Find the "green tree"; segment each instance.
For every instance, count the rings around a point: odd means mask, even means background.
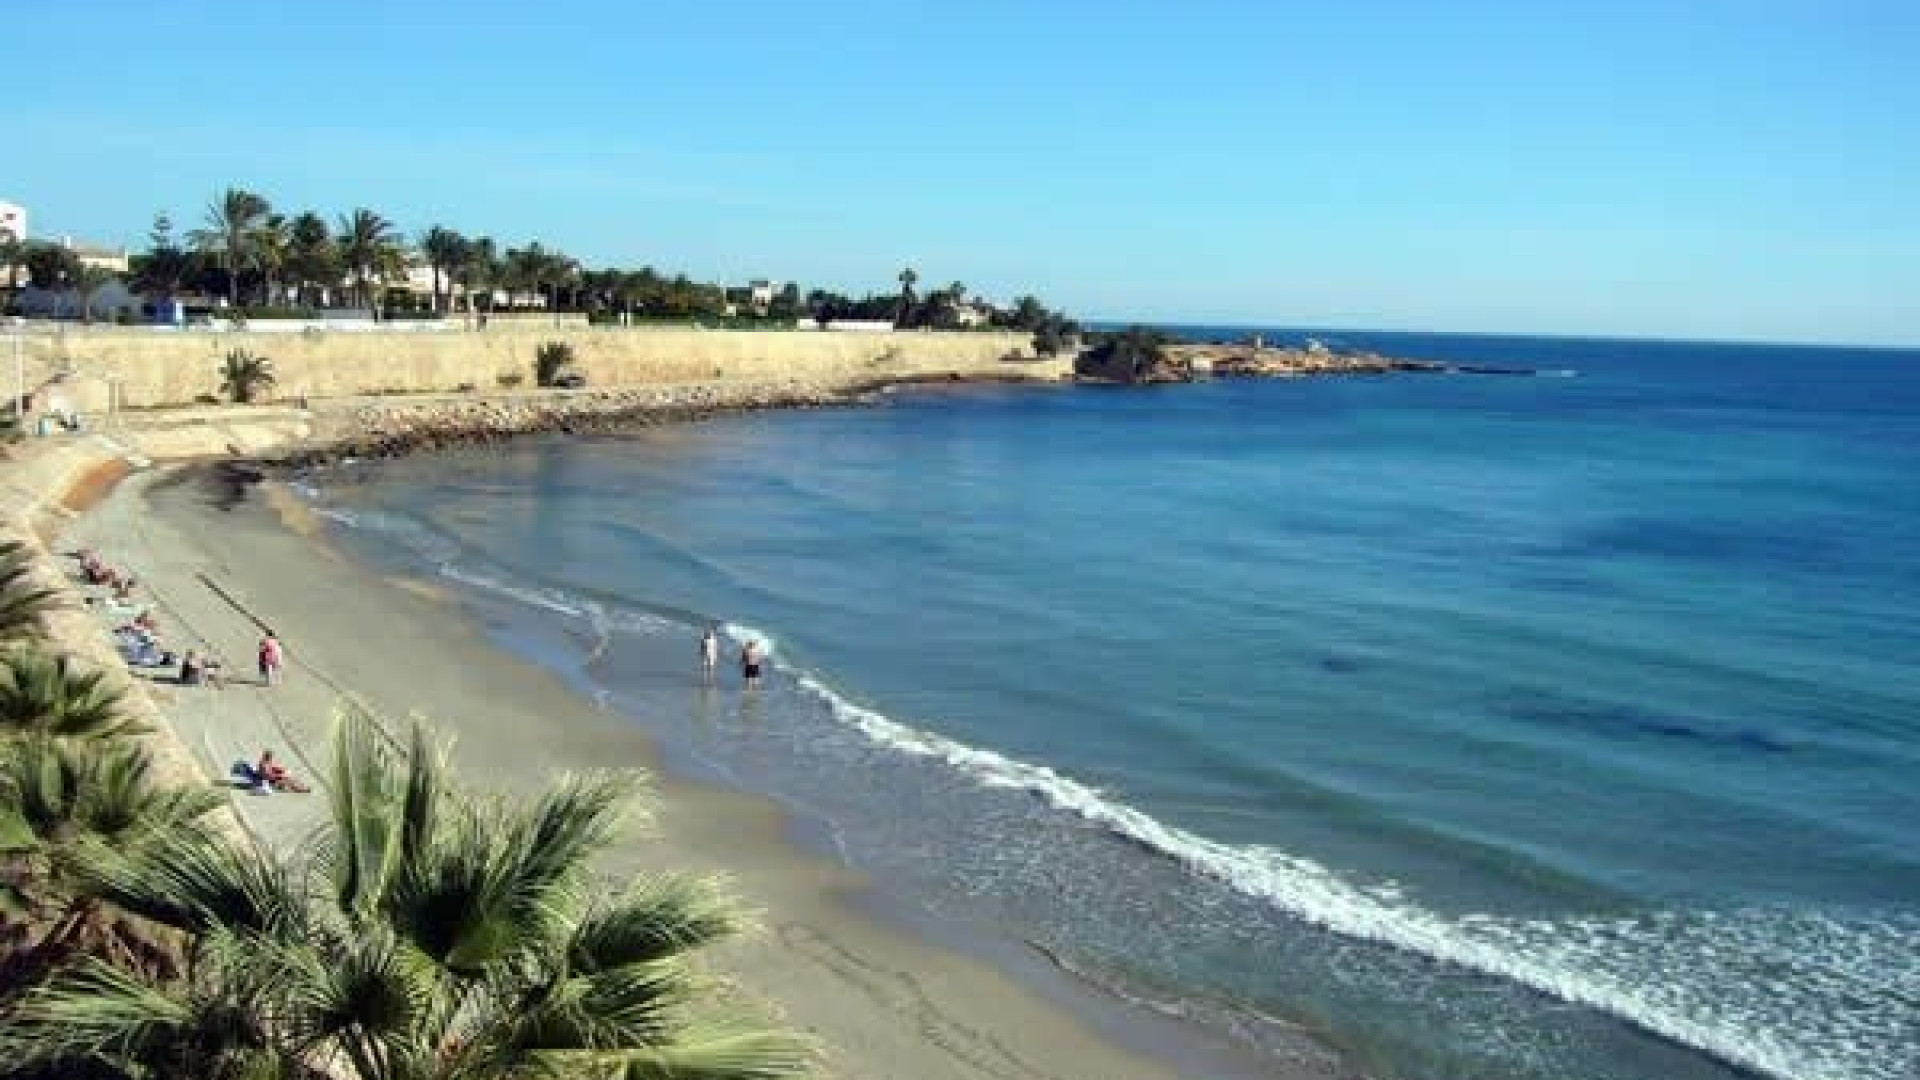
[[[56,290],[71,286],[80,271],[80,263],[76,254],[65,245],[43,242],[29,242],[25,247],[22,260],[34,285],[41,289]]]
[[[44,629],[44,619],[47,614],[63,607],[60,590],[39,580],[36,555],[21,540],[0,541],[0,642],[12,642],[39,637]]]
[[[454,272],[463,261],[466,239],[458,232],[436,224],[421,235],[419,247],[433,274],[433,310],[438,313],[444,310],[441,300],[443,277],[448,283],[447,293],[451,294],[451,283]]]
[[[1137,325],[1123,332],[1104,335],[1096,346],[1075,358],[1075,374],[1120,383],[1178,381],[1186,375],[1171,368],[1165,350],[1169,340],[1163,333]]]
[[[264,197],[244,189],[229,188],[221,197],[206,208],[203,227],[190,235],[195,247],[217,261],[226,270],[228,303],[237,306],[240,276],[253,260],[255,232],[270,213],[270,205]]]
[[[263,303],[272,305],[279,302],[279,285],[283,275],[294,258],[292,224],[283,215],[269,214],[253,232],[251,240],[255,262],[263,277]]]
[[[560,341],[547,341],[536,348],[535,367],[536,385],[544,387],[552,386],[557,376],[574,361],[574,353],[570,344]]]
[[[7,273],[7,287],[10,292],[19,288],[20,272],[24,267],[27,245],[25,241],[9,232],[0,233],[0,266],[5,266]]]
[[[164,299],[170,300],[180,291],[182,283],[194,269],[192,254],[181,248],[175,237],[172,219],[164,212],[156,215],[150,230],[148,250],[133,261],[134,284],[141,290],[157,294]]]
[[[253,402],[257,394],[275,382],[271,359],[253,354],[246,349],[236,348],[227,353],[223,361],[221,390],[236,404],[248,404]]]
[[[919,278],[918,272],[908,266],[898,273],[897,279],[901,286],[898,303],[894,316],[895,327],[905,328],[911,324],[917,303],[914,288]]]
[[[140,726],[122,713],[123,693],[104,671],[82,670],[68,657],[29,646],[10,648],[0,655],[0,741],[36,736],[75,740],[108,740],[138,732]]]
[[[391,264],[396,247],[396,235],[393,224],[376,212],[366,208],[357,208],[351,214],[342,217],[337,228],[337,246],[343,266],[351,275],[355,284],[357,303],[364,307],[375,307],[375,298],[369,285],[377,275],[383,275]]]
[[[52,969],[81,955],[106,956],[123,968],[158,977],[179,972],[165,931],[121,912],[93,895],[87,874],[96,852],[108,849],[135,854],[164,833],[191,831],[226,798],[213,787],[176,788],[155,782],[151,758],[138,747],[121,742],[81,743],[42,733],[0,744],[0,921],[10,932],[5,949],[0,949],[0,1010],[14,993],[40,982]]]
[[[80,960],[23,1000],[0,1032],[0,1050],[20,1065],[47,1067],[99,1057],[139,1075],[308,1076],[323,1072],[351,1080],[517,1080],[521,1078],[767,1080],[804,1075],[818,1059],[808,1039],[744,1022],[688,964],[689,955],[737,929],[733,907],[704,883],[680,877],[649,878],[611,899],[589,865],[616,837],[637,793],[620,778],[568,779],[528,805],[478,797],[453,785],[443,755],[416,726],[406,750],[392,747],[366,716],[349,712],[336,727],[328,786],[332,813],[329,832],[291,865],[257,849],[182,829],[139,853],[101,852],[89,870],[102,899],[191,936],[184,977],[150,983],[97,959]]]
[[[309,290],[337,288],[343,274],[340,256],[330,229],[324,219],[312,212],[304,212],[291,221],[287,270],[295,283],[296,302],[309,303],[318,298],[310,294]]]
[[[76,261],[70,280],[83,322],[92,323],[95,294],[105,286],[121,279],[118,273],[107,268]]]
[[[488,312],[492,310],[494,288],[502,281],[502,275],[496,242],[493,238],[484,236],[469,240],[464,244],[459,272],[467,298],[467,308],[470,315],[477,313],[476,300],[484,293]]]

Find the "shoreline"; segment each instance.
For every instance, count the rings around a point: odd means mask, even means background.
[[[60,530],[133,564],[156,597],[168,627],[229,660],[243,655],[253,619],[267,618],[290,644],[293,678],[270,694],[241,684],[215,694],[143,684],[172,728],[208,772],[258,751],[257,740],[286,746],[302,769],[316,776],[327,704],[340,689],[369,702],[383,718],[423,711],[442,734],[457,735],[456,760],[482,784],[519,786],[540,781],[553,769],[633,761],[651,776],[662,839],[622,854],[637,866],[662,865],[727,875],[767,918],[761,939],[729,949],[721,968],[797,1025],[827,1038],[834,1076],[1020,1077],[1321,1076],[1205,1039],[1201,1032],[1113,997],[1009,938],[1019,957],[894,917],[861,875],[830,859],[791,814],[764,796],[716,787],[668,769],[659,748],[639,725],[597,709],[553,671],[530,665],[487,638],[455,593],[428,582],[401,587],[340,551],[292,495],[274,484],[260,487],[263,498],[233,505],[200,487],[201,470],[183,467],[132,477]],[[236,801],[249,829],[270,844],[296,843],[311,823],[300,816],[322,804],[290,798]],[[385,648],[354,632],[365,625],[382,625]],[[249,698],[267,715],[243,716]]]

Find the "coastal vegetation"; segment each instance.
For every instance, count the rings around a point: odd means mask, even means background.
[[[708,881],[676,875],[646,877],[614,890],[592,866],[638,809],[636,781],[628,774],[567,778],[527,802],[467,789],[450,773],[445,750],[416,725],[402,745],[365,713],[347,709],[337,719],[328,781],[329,821],[312,843],[290,853],[260,847],[225,816],[223,790],[162,774],[112,677],[67,658],[45,636],[40,618],[10,623],[0,655],[0,1062],[0,1074],[16,1078],[257,1077],[351,1080],[546,1077],[771,1080],[810,1073],[818,1052],[807,1037],[755,1022],[727,987],[701,972],[693,957],[741,927],[738,909]],[[0,610],[45,612],[41,590],[22,579],[6,579]]]
[[[275,383],[271,360],[242,348],[234,348],[227,353],[223,362],[221,391],[229,396],[231,401],[237,404],[251,404],[261,391]]]
[[[1166,350],[1173,340],[1162,332],[1141,326],[1135,326],[1119,332],[1094,335],[1093,346],[1075,357],[1075,372],[1079,377],[1117,383],[1184,381],[1189,374],[1173,363]]]
[[[536,347],[534,370],[536,386],[552,387],[561,373],[574,362],[574,354],[571,344],[561,341],[547,341]]]
[[[803,319],[889,322],[899,329],[993,329],[1037,332],[1049,323],[1072,325],[1029,294],[1003,306],[985,303],[958,282],[919,292],[920,271],[910,267],[897,273],[898,289],[851,295],[789,283],[763,283],[767,292],[727,286],[652,267],[592,267],[536,239],[517,246],[434,222],[410,241],[395,223],[371,207],[358,207],[330,219],[315,210],[282,211],[261,193],[231,186],[204,207],[199,225],[180,236],[172,217],[163,212],[154,218],[145,249],[129,258],[128,285],[158,301],[221,297],[224,311],[262,316],[349,307],[385,318],[458,314],[477,320],[501,310],[584,314],[597,323],[625,325],[637,321],[676,321],[751,328],[762,324],[789,327]],[[10,293],[19,287],[22,272],[38,285],[59,288],[103,283],[123,276],[111,270],[89,266],[63,243],[9,241],[0,254]]]

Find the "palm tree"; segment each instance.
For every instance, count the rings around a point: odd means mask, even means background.
[[[543,387],[551,387],[562,370],[570,366],[574,360],[574,354],[570,344],[560,341],[547,341],[536,347],[535,364],[536,385]]]
[[[253,255],[254,232],[271,211],[268,201],[260,195],[238,188],[229,188],[222,197],[207,207],[204,228],[193,232],[191,238],[196,247],[221,261],[228,274],[227,288],[229,305],[237,306],[239,276]]]
[[[466,242],[464,237],[456,231],[436,225],[427,230],[420,239],[420,249],[432,270],[433,278],[433,306],[436,313],[441,312],[442,280],[444,272],[450,289],[453,272],[461,264]]]
[[[366,208],[358,208],[351,215],[342,217],[336,230],[338,247],[342,261],[354,279],[359,303],[363,306],[373,306],[367,282],[386,266],[395,247],[395,234],[393,225],[378,213]]]
[[[296,294],[301,303],[309,303],[307,288],[337,289],[340,281],[341,271],[339,254],[326,222],[317,214],[306,212],[293,219],[290,230],[289,267],[296,282]],[[332,298],[326,297],[319,302],[328,304]]]
[[[708,1006],[712,988],[690,970],[686,956],[735,930],[736,915],[708,883],[673,876],[649,880],[607,901],[588,863],[610,843],[635,794],[629,781],[569,779],[530,804],[516,805],[459,791],[445,774],[444,754],[416,727],[405,751],[388,742],[369,717],[349,711],[336,726],[329,790],[333,820],[327,833],[291,866],[258,849],[183,829],[134,854],[101,850],[88,870],[101,898],[191,936],[185,976],[150,984],[97,959],[82,959],[24,998],[0,1031],[0,1054],[31,1069],[97,1058],[144,1075],[311,1076],[320,1073],[355,1080],[485,1080],[536,1077],[774,1080],[808,1073],[817,1059],[810,1040],[750,1026]]]
[[[906,267],[899,273],[898,280],[902,286],[896,311],[895,326],[905,327],[913,310],[915,301],[914,286],[920,277],[912,267]]]
[[[494,286],[502,280],[496,244],[492,237],[479,237],[463,242],[459,272],[462,286],[465,290],[469,317],[477,312],[476,301],[478,292],[484,292],[487,297],[488,311],[492,309]]]
[[[36,583],[36,557],[21,540],[0,541],[0,642],[38,636],[43,627],[43,619],[46,614],[63,606],[59,589]]]
[[[283,215],[274,214],[269,216],[252,233],[252,245],[256,262],[263,275],[264,303],[271,305],[277,302],[278,283],[281,272],[287,268],[294,255],[294,239],[291,224]]]
[[[36,735],[77,740],[113,739],[139,732],[144,726],[121,712],[124,691],[110,681],[106,671],[86,671],[75,666],[71,658],[30,646],[13,648],[0,655],[0,743]]]
[[[245,349],[235,348],[227,354],[223,361],[221,391],[228,394],[235,404],[251,404],[257,393],[275,382],[271,359],[256,355]]]
[[[23,988],[40,981],[54,965],[70,959],[79,950],[116,959],[121,965],[156,975],[177,971],[162,930],[125,917],[93,895],[87,876],[93,853],[104,847],[132,854],[167,832],[192,832],[225,798],[217,789],[164,787],[153,779],[151,758],[136,746],[113,743],[84,745],[43,733],[10,743],[0,755],[0,920],[13,930],[7,948],[0,951],[0,987]]]

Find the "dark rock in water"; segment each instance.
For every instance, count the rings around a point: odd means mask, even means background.
[[[1457,373],[1483,375],[1520,376],[1532,376],[1538,374],[1536,370],[1521,368],[1511,368],[1482,365],[1457,365],[1449,369]]]
[[[1319,666],[1325,671],[1338,674],[1349,674],[1359,671],[1364,666],[1362,661],[1354,657],[1335,655],[1326,655],[1319,658]]]

